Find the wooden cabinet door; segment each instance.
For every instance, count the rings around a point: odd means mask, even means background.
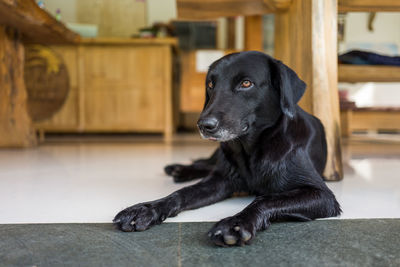
[[[83,65],[81,76],[83,80],[82,82],[84,114],[84,122],[83,129],[91,131],[131,131],[154,132],[163,132],[165,125],[165,103],[167,82],[164,74],[169,68],[165,67],[168,62],[168,46],[138,46],[134,47],[121,45],[91,45],[83,47],[82,55]]]

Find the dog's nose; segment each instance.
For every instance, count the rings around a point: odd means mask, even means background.
[[[217,119],[213,117],[209,117],[209,118],[200,119],[198,122],[198,127],[202,130],[208,133],[213,133],[217,130],[218,124],[219,123]]]

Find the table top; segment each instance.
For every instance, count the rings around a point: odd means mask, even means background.
[[[67,28],[64,24],[58,21],[52,16],[44,10],[39,7],[34,0],[0,0],[0,25],[5,25],[13,28],[19,31],[22,35],[22,40],[27,43],[56,44],[74,43],[80,41],[80,36]]]
[[[79,42],[80,44],[84,44],[88,45],[93,44],[116,45],[168,45],[175,46],[179,43],[178,42],[177,38],[170,37],[162,38],[133,38],[125,37],[127,38],[119,37],[99,37],[95,38],[82,38]]]

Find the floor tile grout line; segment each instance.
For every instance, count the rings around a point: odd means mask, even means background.
[[[182,223],[179,222],[178,225],[178,267],[182,267],[181,254],[181,227]]]

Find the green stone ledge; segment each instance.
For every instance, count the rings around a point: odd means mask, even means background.
[[[124,233],[116,230],[111,224],[14,224],[0,225],[0,266],[219,266],[376,266],[400,266],[400,219],[363,219],[361,220],[321,220],[304,223],[274,223],[267,231],[259,232],[251,245],[240,247],[224,248],[216,247],[210,243],[206,234],[214,223],[165,223],[143,232]]]

